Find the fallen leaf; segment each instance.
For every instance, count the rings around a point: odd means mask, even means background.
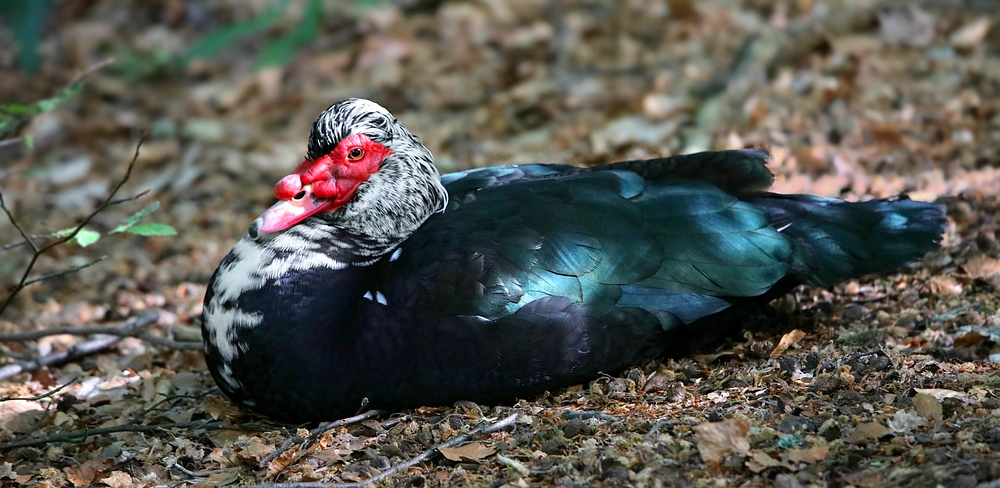
[[[925,393],[917,393],[912,399],[916,413],[922,417],[933,421],[939,424],[943,419],[943,414],[941,402],[932,395]]]
[[[963,392],[947,389],[928,388],[915,388],[914,390],[919,394],[926,394],[931,396],[940,401],[944,400],[946,398],[956,398],[963,399],[967,397],[967,394]]]
[[[792,449],[787,452],[788,459],[793,462],[797,462],[812,463],[824,460],[829,453],[829,446],[821,445],[806,449]]]
[[[924,426],[926,424],[926,420],[913,410],[898,410],[888,421],[888,426],[894,433],[909,433],[914,430]]]
[[[785,464],[763,452],[758,451],[753,453],[753,454],[745,463],[748,468],[754,472],[758,473],[768,468],[773,467],[782,466],[787,467]]]
[[[275,446],[261,441],[259,437],[254,436],[246,443],[238,453],[239,457],[245,460],[259,461],[263,458],[270,454],[275,450]]]
[[[1000,260],[980,254],[967,261],[963,267],[968,274],[973,278],[982,279],[995,274],[1000,274]]]
[[[951,296],[961,294],[963,288],[961,283],[950,277],[944,276],[934,276],[930,278],[930,283],[931,292],[936,295],[947,296]]]
[[[522,463],[516,460],[506,457],[502,455],[498,455],[497,459],[511,470],[515,471],[523,476],[526,476],[530,474],[530,470]]]
[[[702,458],[709,467],[718,467],[727,454],[733,452],[744,454],[749,454],[749,442],[747,437],[750,427],[746,421],[741,419],[729,419],[720,422],[706,423],[694,427],[696,434],[697,445]]]
[[[225,486],[236,482],[239,478],[240,468],[233,468],[220,472],[211,474],[208,478],[199,483],[199,486]]]
[[[954,347],[969,347],[977,345],[988,338],[988,336],[982,334],[975,330],[972,331],[954,339]]]
[[[783,335],[779,342],[770,354],[770,358],[774,359],[778,357],[791,346],[793,345],[803,338],[807,334],[800,330],[796,329]]]
[[[928,45],[933,41],[935,34],[935,21],[933,16],[917,6],[912,5],[907,9],[886,10],[879,13],[880,38],[887,44],[896,44],[914,47],[923,47]]]
[[[950,41],[954,47],[962,49],[970,49],[980,44],[990,29],[990,19],[987,17],[982,17],[958,29],[951,34]]]
[[[135,484],[131,475],[122,471],[112,471],[110,475],[102,479],[101,482],[113,488],[121,488],[130,487]]]
[[[89,486],[93,481],[97,474],[97,470],[85,464],[80,466],[71,466],[63,468],[63,470],[68,480],[75,486]]]
[[[855,443],[859,443],[871,440],[876,440],[884,436],[892,433],[892,430],[876,422],[867,422],[858,425],[850,436],[849,440]]]
[[[491,447],[487,446],[480,442],[473,442],[454,448],[439,448],[439,450],[448,460],[459,462],[464,461],[471,462],[475,462],[493,454],[496,450]]]

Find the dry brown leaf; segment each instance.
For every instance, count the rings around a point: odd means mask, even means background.
[[[795,462],[813,463],[824,460],[829,453],[829,447],[825,445],[821,445],[806,449],[790,449],[787,454],[790,461]]]
[[[941,403],[938,399],[931,395],[926,393],[917,393],[912,399],[916,413],[920,416],[938,423],[943,420],[943,412]]]
[[[238,455],[241,459],[258,461],[270,454],[275,450],[275,445],[264,443],[259,437],[253,436],[239,452]]]
[[[72,466],[66,467],[63,470],[68,480],[75,486],[89,486],[93,481],[97,473],[95,469],[85,466]]]
[[[954,347],[969,347],[974,346],[989,338],[985,335],[984,335],[977,331],[974,330],[954,339]]]
[[[109,476],[102,479],[101,482],[113,488],[124,488],[134,486],[134,481],[131,475],[122,471],[112,471]]]
[[[706,423],[694,427],[698,448],[702,458],[709,467],[718,467],[726,456],[732,452],[748,454],[750,446],[747,437],[750,427],[746,421],[741,419],[728,419],[720,422]]]
[[[950,277],[939,275],[930,278],[930,284],[931,292],[936,295],[947,296],[952,296],[961,294],[963,288],[961,283]]]
[[[758,473],[770,467],[783,466],[787,468],[787,465],[763,452],[758,451],[753,453],[751,457],[745,463],[748,468],[754,472]]]
[[[807,334],[800,330],[796,329],[783,335],[779,342],[770,354],[770,358],[774,359],[778,357],[791,346],[793,345],[803,338]]]
[[[989,17],[982,17],[962,27],[952,33],[950,37],[950,41],[953,46],[962,49],[970,49],[981,43],[990,29],[990,21]]]
[[[283,470],[295,459],[296,451],[292,450],[288,450],[283,453],[273,460],[268,463],[267,468],[267,478],[272,477]]]
[[[493,454],[495,449],[480,442],[473,442],[454,448],[439,448],[439,450],[448,460],[459,462],[463,461],[470,462],[476,462]]]
[[[223,486],[235,483],[239,478],[240,468],[226,469],[225,471],[211,474],[208,478],[197,484],[201,487]]]
[[[968,274],[974,278],[982,279],[995,274],[1000,274],[1000,260],[980,254],[967,261],[963,267]]]
[[[914,390],[919,394],[926,394],[931,396],[940,401],[944,400],[946,398],[954,398],[963,399],[968,396],[966,393],[949,389],[929,388],[915,388]]]
[[[893,432],[891,429],[876,422],[867,422],[858,425],[851,435],[849,440],[855,443],[859,443],[871,440],[876,440]]]

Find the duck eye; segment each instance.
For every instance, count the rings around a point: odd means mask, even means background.
[[[358,147],[355,147],[350,150],[348,154],[348,160],[357,160],[361,158],[364,154],[364,150]]]

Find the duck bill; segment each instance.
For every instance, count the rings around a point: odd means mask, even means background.
[[[333,200],[321,199],[315,199],[311,194],[298,200],[282,200],[271,207],[253,221],[249,229],[249,234],[253,239],[259,235],[285,230],[315,214],[329,211],[335,208]]]

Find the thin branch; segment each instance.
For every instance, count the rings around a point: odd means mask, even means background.
[[[81,81],[86,77],[95,72],[115,62],[115,57],[111,57],[105,59],[86,68],[75,76],[67,83],[66,88],[72,87]]]
[[[37,253],[39,249],[33,241],[19,224],[7,206],[3,198],[3,193],[0,191],[0,209],[2,209],[12,224],[18,231],[27,244],[32,247],[33,251]]]
[[[94,260],[79,266],[75,266],[70,268],[54,272],[30,279],[24,282],[25,287],[38,282],[73,273],[92,266],[108,258],[108,256],[104,255]]]
[[[106,336],[75,345],[65,350],[26,361],[9,364],[0,367],[0,380],[5,380],[20,373],[34,371],[46,366],[64,362],[95,353],[113,346],[124,337],[137,334],[140,330],[157,321],[159,316],[158,312],[154,311],[138,317],[121,329],[123,335]]]
[[[202,343],[197,341],[177,341],[154,335],[148,331],[132,329],[128,327],[74,327],[68,326],[35,331],[18,333],[0,334],[0,342],[15,342],[32,341],[51,336],[58,335],[86,336],[99,334],[123,337],[135,337],[147,342],[172,349],[183,350],[199,350],[203,348]]]
[[[0,191],[0,205],[13,225],[18,229],[34,250],[33,254],[18,283],[0,306],[0,315],[4,312],[14,298],[27,286],[26,282],[31,271],[41,255],[54,247],[62,244],[71,240],[97,215],[108,207],[114,201],[114,197],[121,188],[130,178],[134,167],[138,159],[141,147],[147,136],[147,133],[143,133],[138,142],[132,158],[123,176],[109,194],[105,200],[69,233],[39,248],[34,242],[29,239],[3,201]]]
[[[0,140],[0,147],[4,147],[10,145],[16,144],[22,142],[24,138],[22,137],[15,137],[11,138]]]
[[[40,236],[34,235],[27,239],[23,239],[8,243],[0,247],[0,251],[5,251],[27,245],[34,245],[33,241],[37,239],[49,239],[53,237],[50,235],[46,235]]]
[[[454,437],[402,463],[396,465],[377,475],[362,481],[354,483],[334,483],[312,482],[286,483],[270,483],[250,485],[254,488],[361,488],[378,483],[396,474],[431,458],[438,454],[440,449],[455,447],[471,440],[474,435],[482,433],[492,433],[512,426],[518,417],[518,413],[515,413],[491,425],[482,424],[467,434]]]
[[[155,425],[141,425],[127,424],[116,426],[87,429],[83,429],[39,438],[17,440],[0,443],[0,451],[23,447],[36,447],[58,442],[68,442],[84,440],[89,437],[94,436],[125,432],[139,432],[146,433],[155,432],[165,429],[195,429],[199,428],[221,430],[242,430],[240,426],[228,426],[224,422],[203,420]]]
[[[318,438],[327,432],[333,429],[363,421],[368,419],[386,413],[378,410],[371,410],[358,415],[323,424],[310,431],[309,437],[292,436],[287,439],[280,447],[261,460],[259,464],[261,468],[266,467],[269,463],[282,455],[289,450],[294,443],[301,441],[303,448],[305,444]]]
[[[0,398],[0,402],[13,401],[37,401],[51,397],[60,391],[76,383],[80,378],[74,378],[74,379],[65,384],[61,385],[54,389],[44,394],[33,397],[8,397]]]
[[[132,196],[113,200],[109,202],[109,206],[113,205],[117,205],[131,201],[136,200],[146,195],[150,192],[150,189],[145,189],[136,194]]]
[[[51,336],[59,335],[88,336],[98,334],[121,336],[125,337],[135,332],[127,333],[127,329],[123,327],[59,327],[55,328],[18,333],[0,334],[0,342],[15,342],[32,341]]]
[[[202,342],[190,341],[177,341],[154,335],[147,332],[146,332],[133,336],[139,339],[150,343],[156,345],[176,350],[202,350],[204,347]]]

